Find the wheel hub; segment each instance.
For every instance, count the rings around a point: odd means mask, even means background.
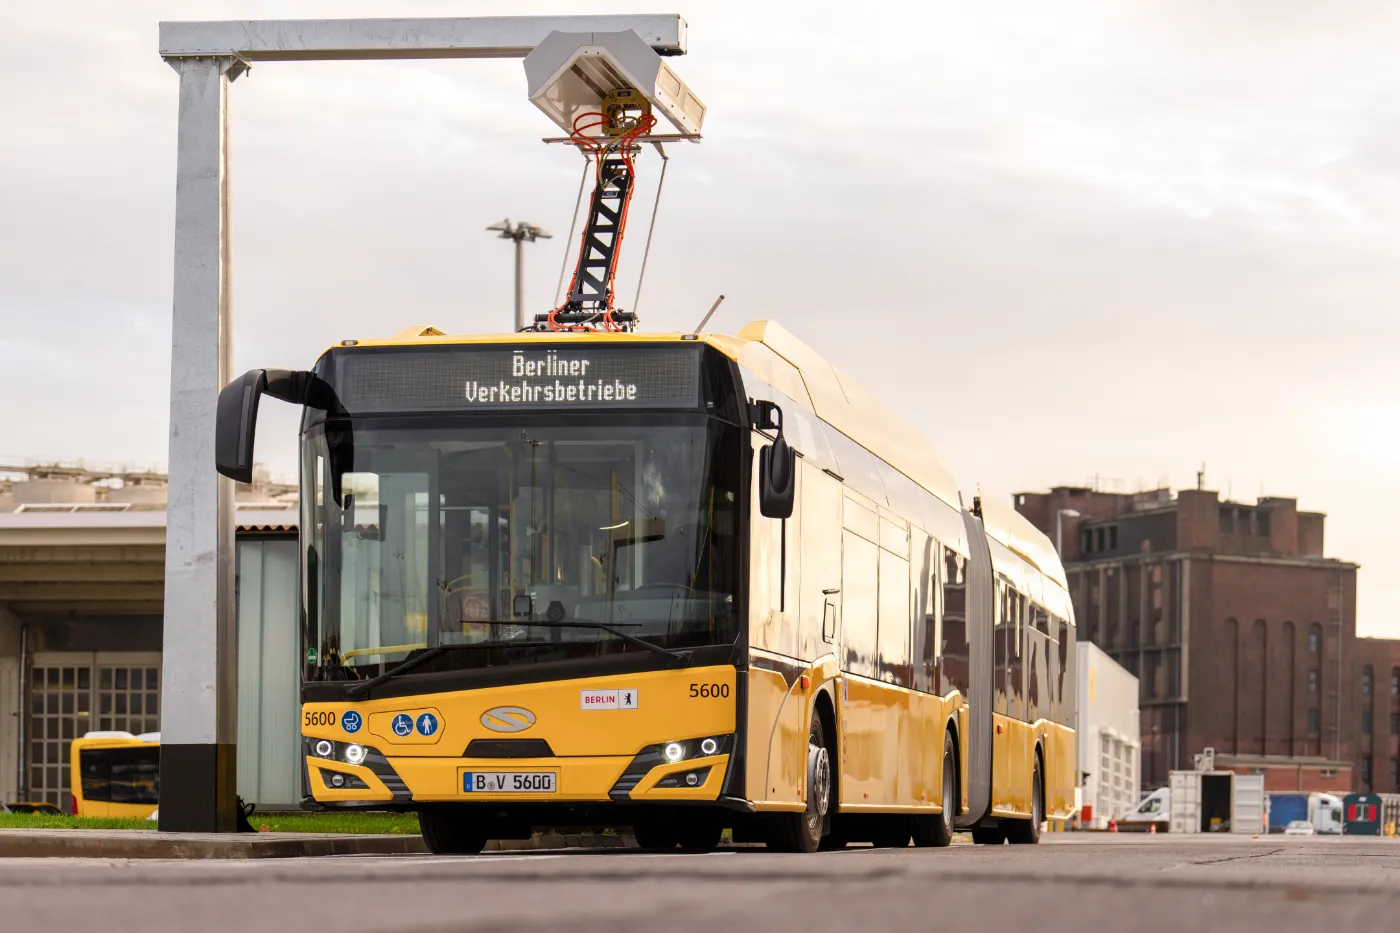
[[[830,784],[830,770],[829,757],[826,747],[810,746],[808,758],[810,797],[809,804],[817,816],[824,818],[829,808]]]

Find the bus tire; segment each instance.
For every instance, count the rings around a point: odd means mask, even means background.
[[[833,821],[831,829],[823,836],[819,845],[819,851],[833,851],[845,849],[849,846],[849,841],[846,837],[843,823],[839,818]]]
[[[473,826],[469,815],[449,808],[434,808],[418,812],[420,830],[425,845],[431,854],[476,854],[482,852],[488,840],[484,832]]]
[[[717,848],[722,838],[724,828],[719,821],[711,818],[701,817],[684,822],[678,829],[677,835],[679,847],[687,852],[709,852]]]
[[[958,810],[960,798],[957,780],[957,762],[952,731],[945,729],[945,737],[942,768],[942,810],[940,814],[914,817],[913,842],[916,847],[945,847],[950,845],[954,834],[953,821]]]
[[[799,813],[775,813],[770,824],[766,844],[769,850],[810,853],[818,850],[822,841],[825,818],[831,806],[831,760],[820,713],[813,709],[809,731],[808,758],[808,789],[806,809]]]
[[[643,850],[664,851],[676,848],[680,841],[680,834],[676,831],[676,827],[668,821],[653,819],[639,822],[633,826],[633,834],[638,846]]]
[[[1040,836],[1040,827],[1044,817],[1043,794],[1043,781],[1041,763],[1041,755],[1036,753],[1032,781],[1032,817],[1028,820],[1016,820],[1006,821],[1006,837],[1011,844],[1038,844]]]
[[[903,815],[875,816],[876,825],[872,833],[872,846],[876,848],[908,848],[913,830],[913,819]]]

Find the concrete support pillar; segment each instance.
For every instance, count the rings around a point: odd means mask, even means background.
[[[245,67],[236,57],[181,57],[170,62],[180,76],[176,203],[168,518],[167,523],[159,828],[163,831],[224,832],[236,830],[237,645],[234,619],[233,484],[216,473],[214,455],[217,393],[231,377],[232,345],[227,163],[228,85]]]

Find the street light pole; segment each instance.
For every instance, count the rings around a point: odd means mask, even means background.
[[[487,227],[488,231],[499,233],[499,238],[515,240],[515,329],[517,333],[525,329],[524,301],[523,248],[524,242],[533,242],[538,239],[552,239],[552,235],[536,225],[522,222],[512,225],[508,218],[501,222]]]
[[[1056,520],[1056,547],[1057,555],[1062,556],[1062,523],[1065,516],[1076,518],[1080,517],[1081,513],[1076,510],[1070,509],[1061,509],[1057,511]]]

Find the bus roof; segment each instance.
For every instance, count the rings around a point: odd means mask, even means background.
[[[499,334],[449,335],[432,326],[412,326],[389,338],[347,341],[335,347],[420,346],[549,343],[647,344],[687,340],[707,344],[749,369],[955,509],[962,509],[957,482],[932,443],[918,430],[776,322],[763,320],[749,323],[734,336],[709,333],[699,334],[523,332]],[[1066,584],[1063,568],[1047,537],[1011,507],[983,499],[984,519],[989,534],[1064,588]]]

